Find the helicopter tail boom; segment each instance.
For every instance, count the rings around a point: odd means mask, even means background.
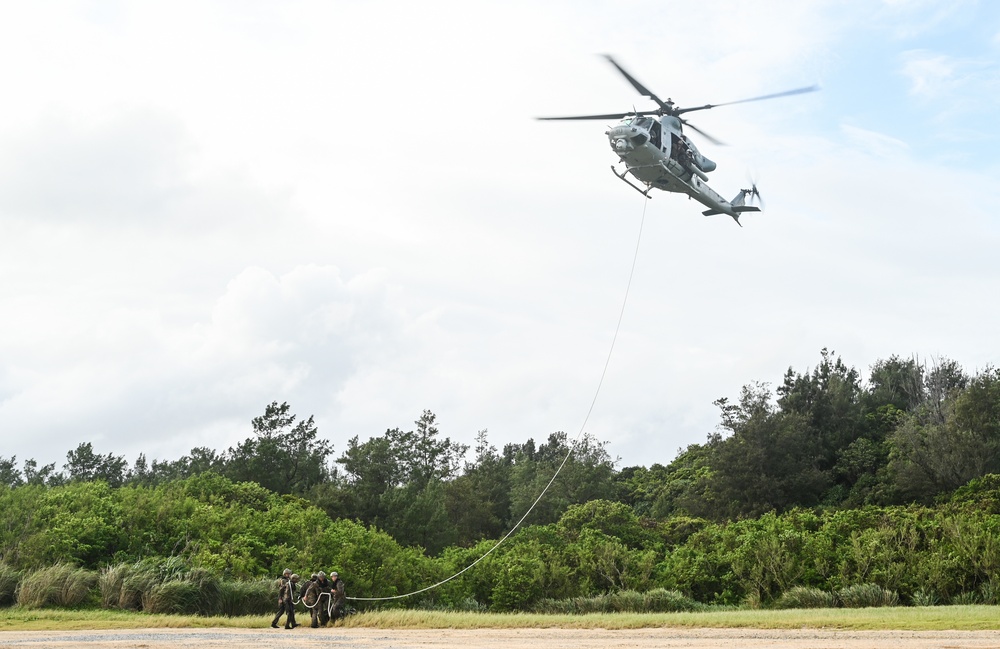
[[[760,207],[744,204],[747,196],[760,198],[755,184],[751,190],[743,189],[730,201],[725,210],[713,208],[703,212],[703,215],[708,216],[723,214],[728,214],[735,220],[737,224],[742,226],[739,220],[739,216],[745,212],[761,212]]]

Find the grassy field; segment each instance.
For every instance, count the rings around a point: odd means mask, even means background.
[[[786,629],[817,628],[855,630],[1000,630],[1000,608],[993,606],[938,606],[853,609],[766,610],[736,610],[684,613],[646,614],[602,614],[580,615],[494,614],[405,610],[392,610],[354,615],[339,624],[347,627],[400,629],[555,628],[583,628],[628,629],[668,627]],[[0,610],[0,631],[156,628],[263,628],[270,620],[260,616],[238,618],[158,615],[119,611],[21,609],[15,607]]]

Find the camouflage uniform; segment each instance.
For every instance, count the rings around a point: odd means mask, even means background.
[[[331,572],[331,595],[333,603],[331,619],[334,623],[339,617],[343,617],[344,613],[344,607],[346,602],[345,587],[345,582],[339,576],[337,572]]]
[[[332,588],[332,584],[327,578],[325,573],[320,571],[316,582],[317,590],[318,603],[315,609],[317,613],[318,621],[319,626],[326,626],[330,619],[330,599]]]
[[[292,629],[300,625],[295,620],[295,597],[297,590],[297,583],[300,577],[296,574],[292,574],[286,586],[284,601],[285,608],[287,615],[285,629]]]
[[[278,623],[281,616],[286,613],[285,596],[290,577],[292,573],[290,569],[285,569],[282,574],[277,583],[278,587],[278,606],[277,611],[272,621],[271,626],[273,628],[278,628]]]
[[[318,576],[313,574],[308,582],[304,586],[302,598],[302,602],[306,605],[310,612],[311,622],[311,627],[315,628],[319,627],[318,618],[319,607],[318,603],[319,597],[319,588],[317,584]]]

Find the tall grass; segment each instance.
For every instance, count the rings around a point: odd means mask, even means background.
[[[20,572],[4,563],[0,563],[0,606],[8,606],[14,604],[16,600],[16,591],[21,576]]]
[[[17,590],[17,602],[20,606],[28,608],[38,608],[48,605],[72,607],[82,604],[88,597],[97,580],[97,576],[95,572],[65,564],[58,564],[31,572],[23,577]]]
[[[939,597],[933,591],[921,589],[913,593],[911,600],[913,606],[922,607],[933,606],[939,604]]]
[[[811,587],[793,587],[781,595],[774,604],[774,608],[781,609],[812,608],[833,608],[837,606],[837,597],[834,593]]]
[[[241,616],[264,614],[272,610],[275,596],[271,579],[248,582],[221,580],[209,571],[199,568],[187,568],[173,559],[165,561],[144,561],[111,565],[102,572],[98,581],[103,608],[143,611],[149,613]]]
[[[199,612],[199,593],[198,586],[192,582],[180,579],[171,579],[171,580],[151,585],[149,589],[143,592],[141,600],[143,611],[150,613],[181,614],[195,614]]]
[[[224,616],[233,617],[247,615],[266,615],[274,612],[277,595],[272,578],[265,578],[255,581],[224,581],[220,582],[215,614]]]

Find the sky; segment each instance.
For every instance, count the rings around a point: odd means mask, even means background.
[[[441,435],[469,445],[483,429],[494,446],[584,431],[603,441],[620,466],[665,464],[716,429],[719,397],[735,398],[748,382],[779,383],[788,367],[805,373],[828,347],[866,377],[873,362],[893,356],[956,360],[972,373],[999,364],[1000,176],[996,151],[1000,142],[1000,3],[910,0],[635,2],[172,1],[168,2],[3,2],[0,8],[0,456],[61,465],[77,444],[90,442],[97,453],[172,460],[201,445],[222,451],[252,435],[250,422],[274,400],[314,423],[340,456],[349,440],[412,427],[425,409],[435,412]],[[703,154],[719,163],[709,184],[727,198],[756,180],[766,211],[743,216],[743,229],[679,194],[656,193],[649,202],[611,175],[612,154],[601,122],[539,122],[535,117],[652,109],[600,55],[609,53],[654,93],[684,106],[720,103],[819,83],[821,92],[689,114],[690,121],[727,144],[720,147],[691,134]]]

